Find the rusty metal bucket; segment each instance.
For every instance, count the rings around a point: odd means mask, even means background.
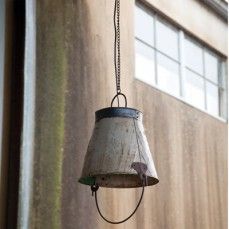
[[[80,183],[91,186],[95,184],[102,187],[121,188],[131,188],[143,186],[141,176],[145,175],[145,182],[144,186],[154,185],[159,182],[149,147],[144,131],[142,120],[142,113],[138,110],[126,107],[109,107],[96,111],[95,116],[95,125],[92,136],[90,140],[86,155],[84,160],[84,164],[81,177],[79,180]]]

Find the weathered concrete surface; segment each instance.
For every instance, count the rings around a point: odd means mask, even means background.
[[[227,128],[227,124],[220,121],[169,96],[136,80],[135,85],[137,107],[145,112],[145,126],[150,146],[154,151],[153,157],[160,180],[160,182],[145,199],[146,206],[145,207],[147,215],[150,202],[150,209],[157,209],[150,213],[155,216],[149,216],[144,228],[201,228],[227,228]]]
[[[96,210],[94,201],[89,187],[79,184],[77,180],[80,176],[84,158],[94,123],[94,112],[99,109],[108,106],[115,92],[114,86],[113,51],[113,1],[101,0],[76,0],[66,1],[38,0],[37,5],[37,25],[36,100],[34,177],[34,189],[32,195],[33,204],[31,208],[32,216],[30,228],[55,229],[61,228],[66,229],[80,228],[87,229],[103,229],[112,228],[133,229],[170,228],[205,229],[226,228],[227,202],[227,125],[173,98],[134,79],[134,41],[133,22],[134,0],[121,1],[122,79],[123,92],[127,94],[129,106],[138,108],[144,112],[144,125],[160,181],[158,185],[146,189],[146,193],[142,205],[136,215],[128,222],[119,226],[109,225],[100,218]],[[140,190],[119,190],[101,189],[99,196],[102,211],[110,219],[119,220],[125,218],[135,206],[139,196]]]
[[[37,1],[36,45],[36,90],[35,113],[35,138],[34,143],[35,145],[34,160],[33,200],[31,226],[28,228],[61,228],[61,213],[62,171],[64,144],[65,98],[67,75],[67,66],[66,47],[64,38],[65,28],[64,18],[65,12],[62,7],[62,1]]]

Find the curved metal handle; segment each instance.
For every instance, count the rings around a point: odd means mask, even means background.
[[[144,193],[144,189],[145,187],[143,184],[142,188],[142,192],[139,200],[137,205],[134,210],[128,217],[123,220],[119,221],[111,221],[104,217],[103,214],[102,214],[98,204],[97,196],[98,185],[96,188],[97,188],[94,192],[95,192],[95,198],[96,206],[100,216],[107,222],[111,224],[120,224],[125,222],[131,218],[135,213],[140,205],[141,202],[143,198]]]
[[[117,98],[118,102],[118,108],[119,106],[119,97],[118,96],[120,95],[124,97],[125,101],[125,107],[127,107],[127,98],[126,97],[123,93],[119,92],[118,92],[113,98],[111,102],[111,107],[113,107],[113,103],[116,98]]]

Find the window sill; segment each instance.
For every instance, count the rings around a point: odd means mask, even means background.
[[[163,90],[159,87],[155,85],[151,85],[138,78],[134,77],[134,79],[143,83],[160,91],[161,92],[173,97],[173,98],[177,99],[182,102],[192,107],[193,108],[198,110],[208,115],[209,115],[214,118],[224,123],[227,123],[227,119],[225,119],[216,115],[212,114],[205,110],[197,107],[187,101],[183,98],[178,96],[176,96],[170,93]]]

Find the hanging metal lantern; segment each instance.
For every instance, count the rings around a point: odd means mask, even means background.
[[[96,206],[99,213],[102,218],[109,223],[114,224],[119,224],[124,222],[131,218],[138,208],[143,197],[145,186],[154,185],[159,182],[147,140],[144,131],[143,122],[142,124],[143,115],[139,110],[127,107],[127,100],[125,95],[121,93],[120,80],[120,30],[119,26],[120,0],[115,0],[114,14],[115,36],[114,58],[115,58],[116,94],[112,100],[110,107],[99,110],[95,112],[95,124],[92,136],[90,140],[85,158],[81,177],[79,180],[80,183],[91,186],[92,193],[95,197]],[[99,208],[97,197],[97,192],[99,187],[122,188],[131,188],[142,187],[142,192],[139,200],[133,212],[126,218],[120,221],[111,221],[104,217]],[[119,96],[123,96],[125,100],[125,107],[119,107],[119,100]],[[115,99],[117,99],[118,107],[113,107],[113,103]]]
[[[95,193],[95,200],[97,209],[101,217],[107,222],[113,224],[119,224],[124,222],[131,218],[137,210],[142,200],[145,186],[154,185],[159,182],[145,133],[142,121],[143,116],[141,112],[135,109],[127,107],[127,101],[125,95],[120,92],[119,91],[113,99],[110,107],[99,110],[95,112],[95,124],[92,136],[90,140],[84,162],[84,165],[81,178],[79,180],[80,183],[91,186],[92,194],[93,196]],[[99,208],[97,197],[97,192],[99,187],[122,188],[131,188],[142,187],[142,191],[141,196],[133,212],[126,218],[120,221],[111,221],[104,217]],[[112,107],[115,98],[118,98],[119,95],[123,95],[125,99],[125,107]]]
[[[79,182],[90,186],[96,184],[101,187],[122,188],[142,187],[142,182],[145,178],[145,185],[153,185],[158,183],[158,179],[154,164],[145,134],[142,122],[142,113],[135,109],[124,107],[109,107],[96,111],[95,116],[95,125],[85,158],[84,165],[81,178],[80,178]]]

